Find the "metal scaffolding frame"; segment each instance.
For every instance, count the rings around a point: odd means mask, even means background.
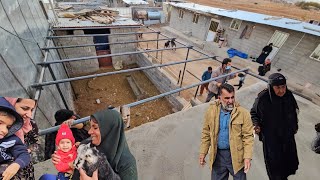
[[[144,40],[128,41],[121,42],[105,43],[88,44],[79,45],[63,46],[55,46],[43,48],[40,49],[44,50],[55,49],[74,48],[83,47],[96,46],[107,45],[124,44],[135,43],[144,42],[161,41],[166,41],[174,39],[175,38],[162,38],[164,39],[150,40]]]
[[[48,36],[48,41],[45,48],[42,48],[46,51],[45,53],[45,57],[43,62],[37,64],[42,66],[40,75],[39,82],[32,85],[32,87],[37,89],[35,98],[37,101],[40,97],[42,87],[55,84],[59,90],[59,83],[69,82],[84,79],[96,77],[105,76],[123,73],[143,70],[180,64],[184,63],[184,67],[182,73],[180,84],[180,88],[167,92],[163,93],[159,95],[148,98],[122,106],[124,108],[130,109],[130,107],[136,106],[159,98],[167,96],[172,94],[179,93],[184,90],[192,88],[215,80],[221,78],[240,72],[243,72],[261,80],[267,82],[267,80],[252,73],[248,72],[248,68],[242,69],[232,66],[234,68],[238,70],[231,73],[214,78],[187,86],[186,87],[182,87],[185,72],[187,63],[190,62],[205,60],[210,58],[219,62],[222,62],[215,58],[219,56],[211,56],[200,50],[189,45],[187,45],[179,41],[174,41],[182,45],[181,47],[167,48],[158,49],[159,45],[159,40],[163,40],[176,39],[165,35],[148,27],[152,32],[143,32],[139,33],[135,32],[127,33],[116,33],[113,35],[125,35],[142,34],[157,33],[157,39],[153,40],[141,41],[135,41],[119,42],[119,44],[123,43],[137,43],[142,42],[157,41],[157,49],[153,50],[146,50],[131,52],[111,54],[107,55],[95,56],[84,57],[50,61],[50,62],[47,61],[48,53],[51,49],[58,49],[58,47],[50,47],[50,40],[56,39],[52,36]],[[187,51],[185,60],[181,61],[155,65],[136,68],[105,73],[83,76],[72,78],[63,79],[57,80],[56,79],[50,65],[58,63],[78,61],[94,59],[98,58],[107,57],[138,54],[153,52],[157,52],[156,59],[158,56],[158,52],[160,51],[177,49],[181,49],[183,48],[187,48]],[[48,67],[52,77],[53,77],[54,81],[43,82],[44,71],[46,67]],[[193,50],[201,54],[207,57],[188,60],[190,50]],[[40,136],[57,130],[58,126],[50,128],[44,130],[40,130]],[[88,29],[100,29],[95,27],[90,28],[61,28],[57,29],[53,28],[53,30],[65,30]],[[74,124],[81,123],[89,120],[91,118],[89,117],[82,118],[74,122]],[[87,37],[89,36],[77,35],[73,35],[71,36],[57,36],[57,38],[72,37]],[[63,94],[58,90],[61,97],[67,108],[68,108],[64,98]],[[76,47],[94,46],[98,45],[86,44],[88,45],[80,45]],[[128,115],[127,127],[130,126],[130,118]],[[160,34],[161,35],[169,39],[159,39]],[[98,34],[92,34],[91,36],[102,36],[104,35]],[[59,48],[66,48],[68,47],[62,46]],[[179,77],[179,81],[181,72],[180,70]],[[134,28],[132,27],[124,27],[127,28]],[[74,47],[69,47],[67,48],[76,48]],[[108,28],[107,26],[102,29]],[[297,94],[303,97],[303,95]],[[133,27],[136,28],[141,28],[139,27]]]
[[[108,36],[125,35],[130,35],[147,34],[156,34],[154,33],[160,34],[160,32],[158,31],[154,31],[150,32],[134,32],[124,33],[120,33],[104,34],[86,34],[76,35],[72,35],[56,36],[48,36],[45,38],[50,39],[56,39],[65,38],[82,37],[93,37],[104,36]]]
[[[190,46],[186,46],[188,47],[182,46],[178,47],[168,48],[166,48],[151,50],[136,51],[132,52],[120,53],[111,54],[96,56],[92,56],[77,58],[72,58],[60,60],[55,60],[48,62],[37,63],[37,65],[46,66],[53,64],[67,62],[81,61],[94,59],[99,58],[110,57],[117,56],[128,55],[139,54],[143,53],[154,52],[166,50],[170,50],[186,48],[193,48]]]
[[[129,108],[145,103],[161,98],[166,96],[181,92],[182,91],[207,83],[214,81],[218,79],[226,77],[240,72],[246,72],[250,69],[246,68],[244,69],[238,70],[228,74],[222,75],[214,78],[208,79],[210,80],[203,81],[187,86],[170,91],[148,98],[138,101],[128,104],[122,106],[124,107],[127,108]],[[58,130],[60,126],[55,126],[44,130],[40,130],[39,133],[40,135],[44,135]],[[90,118],[90,116],[88,116],[74,121],[72,125],[73,125],[85,122],[89,120]],[[130,121],[127,121],[127,127],[131,126],[129,125]]]

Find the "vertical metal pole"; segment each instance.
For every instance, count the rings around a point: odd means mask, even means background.
[[[194,98],[195,100],[200,86],[197,86],[196,92],[194,96]]]
[[[178,81],[177,83],[178,85],[180,81],[181,71],[180,69],[178,77]]]
[[[180,84],[180,89],[182,86],[183,81],[186,68],[187,63],[184,64],[184,69],[183,70]],[[186,60],[188,60],[189,50],[190,52],[190,47],[188,47],[186,58]]]
[[[160,32],[158,32],[157,35],[157,50],[159,47],[159,36]],[[156,53],[156,58],[158,58],[158,50]]]
[[[160,64],[162,64],[163,51],[161,51],[161,59]],[[161,67],[160,66],[160,68],[161,68]]]
[[[59,86],[59,84],[56,84],[56,86],[60,95],[61,98],[67,110],[68,109],[69,110],[68,106],[65,99]],[[56,78],[52,69],[49,63],[48,68],[52,77],[55,82]]]

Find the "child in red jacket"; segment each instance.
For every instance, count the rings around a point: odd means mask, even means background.
[[[73,173],[73,163],[76,158],[77,154],[77,149],[75,145],[75,139],[70,128],[69,128],[67,124],[62,124],[59,130],[58,131],[56,138],[57,153],[61,158],[61,159],[59,163],[55,165],[56,169],[59,171],[57,180],[65,180],[70,179],[70,178]]]

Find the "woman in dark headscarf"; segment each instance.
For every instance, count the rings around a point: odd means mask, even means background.
[[[270,43],[270,44],[266,46],[263,48],[261,53],[257,59],[257,62],[261,64],[264,64],[266,59],[271,52],[272,52],[273,48],[272,49],[273,43]]]
[[[91,116],[90,123],[90,128],[89,133],[91,137],[91,143],[97,147],[97,149],[105,155],[113,170],[120,176],[121,180],[138,180],[137,173],[136,161],[134,157],[131,153],[127,144],[124,131],[124,124],[122,119],[120,115],[116,110],[106,109],[101,111],[97,112]],[[94,176],[92,178],[85,176],[82,172],[80,176],[79,170],[75,169],[72,179],[74,180],[85,179],[94,179]],[[53,155],[53,163],[59,161],[59,157],[57,155]],[[46,179],[50,179],[52,178],[43,177],[47,175],[45,175],[41,178]]]
[[[263,144],[263,149],[266,168],[270,180],[287,180],[288,176],[295,174],[299,164],[295,136],[298,130],[298,105],[291,91],[287,89],[286,83],[286,79],[281,73],[274,73],[269,76],[269,83],[268,88],[260,92],[251,110],[251,117],[255,128],[255,132],[259,135],[259,139]]]

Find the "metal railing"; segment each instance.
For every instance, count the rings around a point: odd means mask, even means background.
[[[160,98],[174,94],[203,84],[208,83],[212,81],[232,75],[241,72],[246,72],[248,71],[248,67],[244,69],[238,70],[228,74],[223,75],[204,81],[187,86],[170,91],[164,93],[148,98],[138,101],[128,104],[121,106],[125,108],[130,108],[141,104],[155,100]],[[38,131],[40,135],[44,135],[49,133],[54,132],[58,130],[60,126],[56,126],[42,130]],[[90,119],[90,116],[88,116],[74,121],[72,125],[73,125],[86,122],[87,121]],[[131,125],[127,123],[127,127],[129,127]],[[131,120],[127,121],[130,122],[130,121]]]

